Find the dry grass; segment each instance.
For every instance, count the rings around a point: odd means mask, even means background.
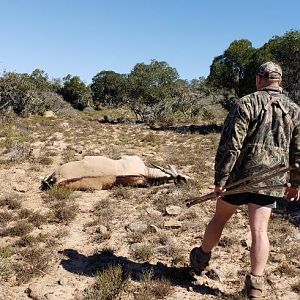
[[[163,278],[154,280],[153,278],[153,274],[150,269],[149,271],[145,271],[142,276],[142,280],[141,281],[140,286],[137,291],[134,295],[134,299],[137,300],[144,300],[163,299],[167,296],[171,294],[171,284],[167,279]]]
[[[152,245],[142,244],[142,245],[138,247],[134,250],[133,255],[136,259],[140,260],[145,261],[149,260],[154,254],[154,249]]]
[[[94,207],[94,216],[96,217],[97,221],[98,224],[102,224],[105,226],[109,227],[111,221],[114,217],[114,213],[115,211],[110,199],[103,199],[96,203]]]
[[[1,232],[2,237],[3,236],[18,236],[20,237],[25,235],[29,233],[33,230],[33,226],[27,222],[22,220],[18,222],[13,226],[5,229]]]
[[[51,165],[53,163],[53,159],[47,155],[43,155],[45,156],[41,156],[37,158],[37,163],[39,163],[41,165]]]
[[[66,200],[73,199],[73,191],[67,188],[62,186],[54,185],[48,192],[48,196],[50,201],[53,200]]]
[[[296,277],[300,275],[300,270],[291,264],[291,263],[284,261],[285,262],[281,262],[278,267],[274,270],[274,273],[279,275],[280,276],[286,275],[292,277]]]
[[[4,210],[5,211],[0,211],[0,225],[4,227],[8,222],[12,220],[14,216],[10,211]]]
[[[110,266],[102,272],[97,274],[94,280],[94,284],[89,288],[84,291],[83,298],[85,300],[107,300],[122,299],[122,293],[125,291],[128,284],[128,276],[121,266],[117,265],[118,266]]]
[[[167,279],[163,278],[161,279],[155,280],[152,287],[152,293],[156,300],[157,299],[162,299],[169,295],[171,292],[171,284]]]
[[[22,205],[22,197],[15,193],[9,193],[11,194],[4,195],[0,200],[0,207],[6,207],[11,210],[20,209]]]
[[[297,293],[300,294],[300,280],[297,281],[297,282],[292,285],[292,290]]]
[[[146,164],[154,162],[160,165],[174,164],[177,170],[187,175],[192,176],[194,180],[186,185],[177,185],[169,184],[141,189],[126,187],[115,187],[110,193],[104,192],[105,198],[97,203],[93,215],[89,213],[80,215],[85,218],[85,227],[90,226],[104,225],[110,229],[107,234],[94,234],[92,227],[82,233],[89,242],[81,253],[88,253],[95,248],[102,249],[102,254],[112,255],[116,248],[116,253],[111,260],[126,253],[133,243],[142,243],[141,247],[129,254],[128,260],[139,260],[133,264],[144,266],[145,261],[158,261],[168,266],[186,267],[189,249],[200,243],[204,228],[214,209],[213,203],[206,203],[184,211],[174,219],[182,221],[183,227],[177,230],[166,230],[162,225],[164,221],[172,217],[164,215],[156,217],[146,214],[145,209],[150,207],[164,213],[166,205],[177,205],[184,207],[183,199],[193,196],[198,196],[213,183],[213,158],[220,135],[214,133],[205,135],[197,133],[193,134],[168,131],[151,131],[145,126],[107,125],[96,122],[102,111],[76,118],[49,120],[42,118],[25,119],[25,126],[28,130],[23,137],[19,128],[15,127],[16,134],[11,131],[7,135],[16,135],[9,139],[1,139],[2,127],[0,131],[0,149],[14,146],[16,141],[24,144],[33,139],[39,146],[33,145],[41,156],[32,162],[30,157],[24,159],[25,163],[17,168],[24,168],[33,179],[49,171],[48,164],[54,162],[58,164],[80,158],[76,153],[76,145],[84,146],[82,156],[89,154],[104,155],[115,158],[122,154],[136,154],[142,156]],[[38,212],[25,208],[31,195],[30,191],[21,199],[16,193],[4,195],[0,200],[0,223],[9,235],[4,240],[10,247],[0,249],[0,278],[7,280],[18,278],[18,283],[29,282],[34,278],[49,272],[54,273],[50,268],[54,254],[58,243],[70,242],[69,232],[75,233],[78,228],[76,222],[72,222],[77,214],[77,207],[74,195],[83,195],[55,185],[43,198],[44,203],[50,210],[50,214]],[[180,292],[177,285],[172,288],[168,280],[154,278],[151,272],[144,273],[141,283],[129,281],[124,271],[112,271],[118,265],[101,271],[95,279],[95,283],[82,294],[83,299],[130,299],[141,300],[165,298],[172,293],[172,289]],[[300,254],[297,241],[290,236],[295,227],[275,215],[270,223],[270,238],[274,255],[279,260],[269,261],[271,269],[275,271],[276,278],[280,278],[282,288],[299,292],[299,283],[296,279],[299,266],[297,258]],[[237,250],[245,251],[238,242],[247,229],[241,219],[247,217],[243,211],[229,223],[214,257],[214,264],[226,267],[230,250],[237,266],[243,275],[249,264],[248,250],[241,254]],[[157,226],[160,232],[145,233],[125,233],[124,218],[127,224],[137,218]],[[225,280],[221,285],[224,292],[237,290],[232,281]],[[216,295],[197,294],[191,293],[191,297],[208,297],[216,300]],[[218,284],[207,279],[207,288],[215,288]],[[59,147],[53,148],[55,144],[69,145],[63,150]],[[67,289],[57,285],[56,288],[67,293]],[[78,280],[72,277],[69,288]],[[280,260],[280,252],[285,253],[285,259]],[[43,133],[51,130],[53,134],[47,136]],[[55,132],[62,132],[65,136],[61,138]],[[89,203],[94,203],[95,193]],[[140,275],[138,270],[135,274],[134,279]],[[61,122],[67,122],[68,126],[62,126]],[[40,199],[35,193],[35,201]],[[44,233],[50,230],[49,236]],[[30,137],[28,133],[35,133]],[[24,222],[20,224],[17,219]]]
[[[141,243],[144,239],[145,234],[141,232],[129,232],[127,235],[127,241],[132,244],[135,243]]]
[[[74,220],[77,215],[79,211],[79,207],[78,204],[74,203],[65,202],[63,206],[62,204],[58,202],[52,205],[51,206],[51,207],[53,211],[53,221],[61,223],[68,223]]]
[[[93,241],[97,243],[100,243],[111,238],[111,232],[107,231],[109,232],[103,233],[95,233],[97,234],[93,237]]]
[[[49,249],[47,248],[35,246],[36,247],[30,247],[20,251],[18,255],[20,259],[14,266],[17,280],[18,284],[29,282],[33,278],[37,276],[44,275],[46,272],[53,258],[53,255]]]
[[[48,215],[44,215],[38,212],[32,212],[31,215],[28,216],[28,222],[32,223],[35,227],[39,227],[44,224],[47,223],[48,219]]]

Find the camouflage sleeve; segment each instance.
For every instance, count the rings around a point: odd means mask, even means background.
[[[246,105],[244,101],[239,100],[234,106],[231,110],[224,123],[220,141],[217,151],[215,162],[215,185],[224,186],[231,172],[240,153],[243,143],[246,136],[250,118],[250,109]]]
[[[297,163],[300,164],[300,124],[298,123],[295,128],[293,132],[292,138],[290,146],[290,165]],[[299,169],[296,169],[290,172],[290,182],[292,186],[293,187],[298,188],[300,185],[300,173]]]

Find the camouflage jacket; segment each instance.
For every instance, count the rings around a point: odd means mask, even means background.
[[[290,100],[287,96],[283,94],[281,88],[270,86],[254,93],[245,96],[237,101],[227,117],[224,124],[218,149],[215,160],[215,185],[224,185],[254,174],[281,163],[287,165],[296,163],[300,163],[300,110],[299,106]],[[300,187],[300,175],[299,171],[292,171],[288,180],[287,174],[279,175],[274,178],[258,184],[258,186],[281,184],[286,183],[289,179],[293,187]],[[283,196],[284,189],[260,190],[258,187],[257,193],[279,197]]]

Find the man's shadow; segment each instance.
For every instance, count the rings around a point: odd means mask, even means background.
[[[88,256],[83,255],[72,249],[66,249],[60,252],[61,254],[65,255],[66,259],[62,259],[61,264],[63,268],[72,273],[92,277],[96,275],[97,273],[105,271],[109,266],[120,265],[127,274],[135,281],[142,281],[144,272],[151,271],[151,272],[154,279],[164,278],[168,279],[173,286],[180,286],[187,289],[192,288],[194,292],[208,295],[212,295],[220,297],[220,299],[231,299],[230,296],[215,288],[204,285],[195,284],[196,279],[194,277],[191,273],[189,267],[169,267],[159,262],[155,265],[147,262],[143,263],[135,262],[128,259],[126,257],[118,256],[110,252],[105,251]]]

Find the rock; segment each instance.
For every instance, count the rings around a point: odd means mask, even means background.
[[[41,149],[37,148],[35,149],[33,149],[32,154],[33,157],[36,158],[40,157],[41,155]],[[54,149],[56,150],[56,148],[52,149],[55,150]],[[51,149],[47,149],[50,150],[51,150]]]
[[[182,227],[182,223],[180,221],[174,220],[167,220],[169,221],[165,221],[164,226],[166,228],[170,228],[174,229]]]
[[[37,300],[44,300],[48,299],[43,295],[45,294],[43,289],[43,285],[40,285],[36,283],[33,283],[29,285],[29,286],[25,291],[30,298]]]
[[[132,245],[131,243],[130,249],[133,251],[135,251],[143,246],[143,243],[133,243]]]
[[[291,238],[294,240],[299,241],[300,239],[300,232],[295,232],[291,234]]]
[[[84,147],[80,145],[79,145],[75,147],[74,146],[74,151],[79,154],[83,154],[82,153],[84,149]]]
[[[49,111],[45,111],[43,114],[43,117],[48,118],[56,118],[56,116],[54,112],[50,110],[47,110]]]
[[[163,245],[160,245],[155,247],[155,252],[160,253],[164,255],[166,255],[168,252],[168,247]]]
[[[18,192],[24,193],[28,191],[28,187],[26,183],[15,183],[13,189],[14,190]]]
[[[152,233],[158,233],[159,232],[159,228],[155,225],[151,224],[149,227],[149,231]]]
[[[279,254],[274,254],[276,255],[272,256],[272,260],[275,262],[282,262],[286,261],[286,255],[282,253],[277,253]]]
[[[220,270],[216,268],[212,268],[212,269],[208,271],[206,275],[211,279],[215,280],[224,281],[225,277],[224,273]]]
[[[240,240],[240,242],[241,246],[247,249],[249,249],[251,246],[252,245],[248,243],[250,242],[244,239]]]
[[[299,295],[298,293],[286,291],[283,295],[281,295],[280,299],[283,300],[299,300]]]
[[[94,149],[93,152],[95,155],[101,154],[101,151],[98,149]]]
[[[61,298],[56,295],[52,293],[54,292],[49,292],[51,293],[47,293],[45,296],[47,300],[52,300],[63,299]]]
[[[134,222],[128,225],[126,228],[127,229],[133,232],[137,232],[142,233],[147,231],[148,229],[148,225],[140,221],[136,221],[138,222]]]
[[[161,212],[150,207],[151,208],[147,208],[146,211],[150,216],[157,217],[161,216],[162,214]]]
[[[101,235],[106,234],[108,233],[108,231],[107,227],[106,227],[102,225],[98,226],[96,229],[96,233],[103,234]]]
[[[182,208],[178,206],[170,205],[171,206],[167,206],[165,210],[168,215],[172,215],[176,216],[180,214],[182,210]]]
[[[64,277],[58,280],[58,284],[62,286],[66,286],[68,283],[68,282],[67,278]]]

